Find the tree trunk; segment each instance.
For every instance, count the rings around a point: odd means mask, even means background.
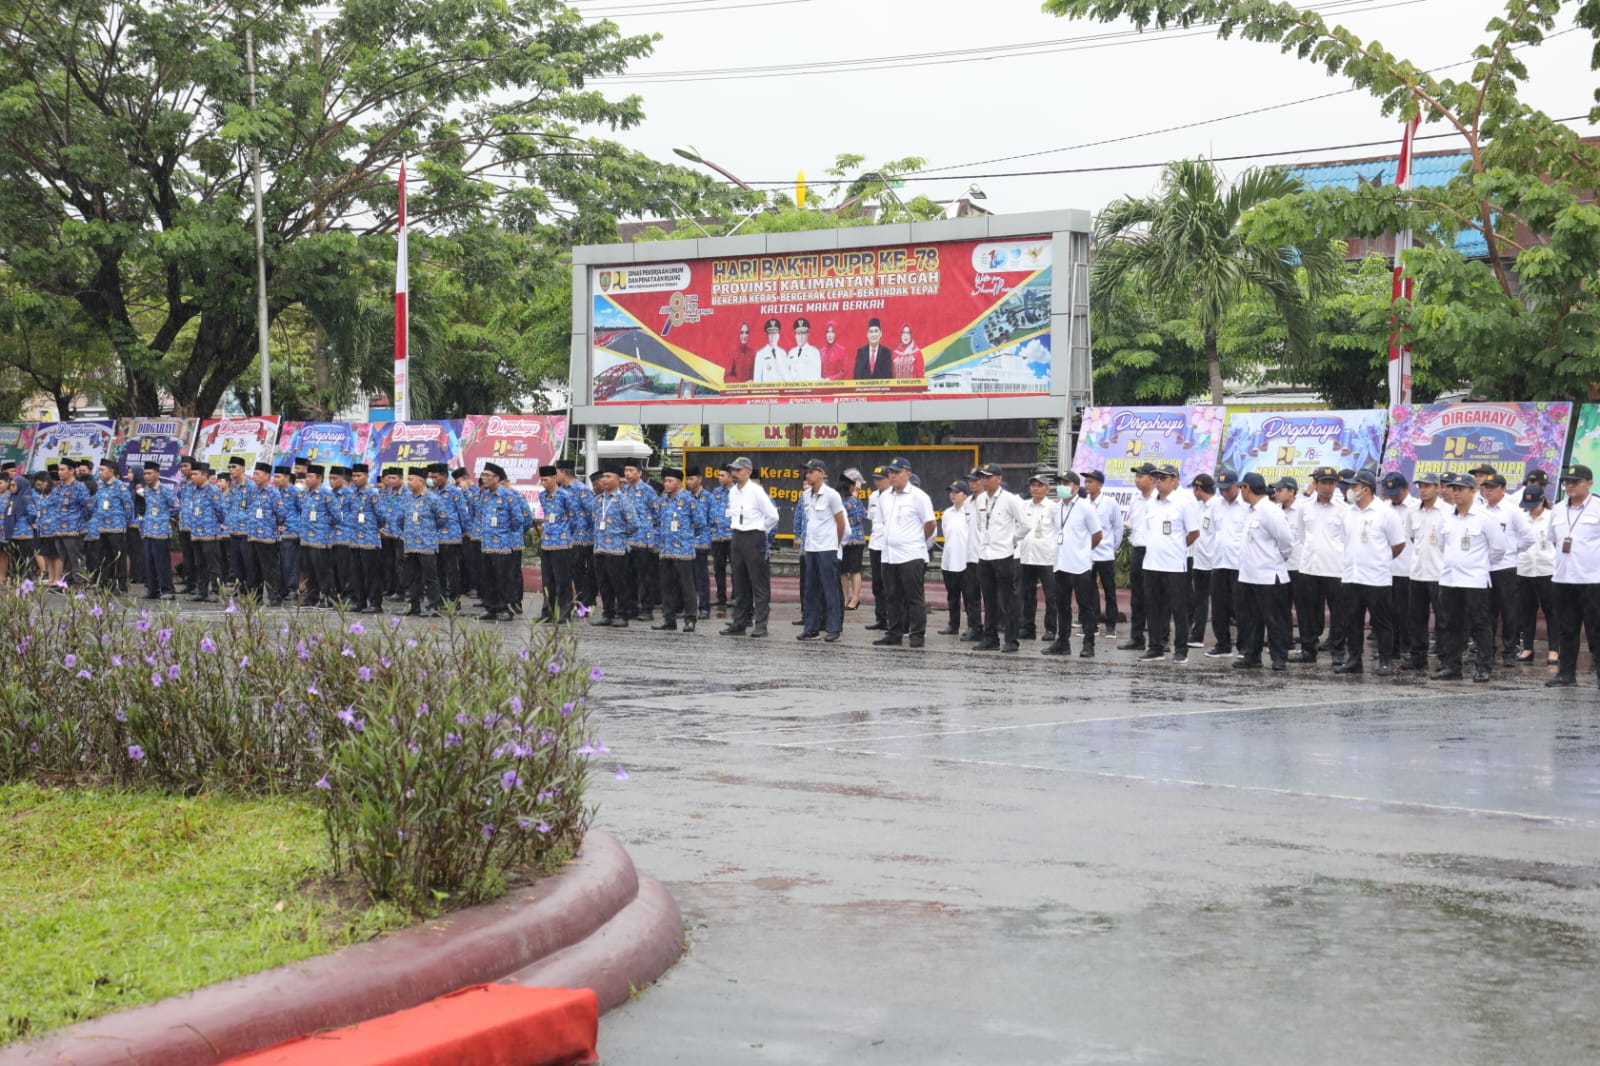
[[[1221,406],[1224,402],[1224,387],[1220,363],[1216,331],[1212,328],[1205,331],[1204,340],[1211,399],[1212,405]]]
[[[53,398],[57,408],[59,421],[63,422],[72,421],[72,402],[74,398],[74,393],[57,391]]]

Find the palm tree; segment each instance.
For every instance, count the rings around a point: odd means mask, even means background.
[[[1172,161],[1163,171],[1159,192],[1153,197],[1118,199],[1107,206],[1096,220],[1096,260],[1091,277],[1091,299],[1101,304],[1132,292],[1159,312],[1194,320],[1203,338],[1212,404],[1223,404],[1223,382],[1217,344],[1218,328],[1252,288],[1267,296],[1285,320],[1290,358],[1306,358],[1315,345],[1315,327],[1296,273],[1303,268],[1312,295],[1343,266],[1336,246],[1325,240],[1289,248],[1253,242],[1241,228],[1241,216],[1263,202],[1305,191],[1299,180],[1275,168],[1246,170],[1231,188],[1208,159]]]

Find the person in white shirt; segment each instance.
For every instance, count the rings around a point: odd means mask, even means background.
[[[1474,682],[1489,681],[1493,657],[1493,631],[1489,614],[1490,574],[1507,552],[1507,544],[1498,522],[1476,507],[1476,482],[1471,474],[1447,474],[1454,510],[1446,516],[1442,532],[1438,649],[1440,665],[1430,676],[1435,680],[1454,680],[1462,678],[1462,651],[1468,629],[1475,644],[1476,664]]]
[[[1217,643],[1205,654],[1211,658],[1226,658],[1234,655],[1233,632],[1236,615],[1236,589],[1240,568],[1239,557],[1243,542],[1244,526],[1248,506],[1241,498],[1240,477],[1232,468],[1224,468],[1216,475],[1217,494],[1209,504],[1212,532],[1210,601],[1212,629]]]
[[[1499,522],[1508,545],[1507,554],[1491,573],[1491,623],[1498,626],[1501,634],[1502,666],[1516,666],[1516,650],[1520,632],[1521,616],[1517,569],[1518,555],[1532,544],[1532,530],[1522,509],[1508,498],[1506,477],[1495,472],[1484,478],[1479,489],[1486,513]]]
[[[1023,536],[1018,545],[1020,613],[1019,638],[1025,641],[1035,640],[1038,634],[1035,623],[1039,588],[1044,592],[1044,640],[1054,640],[1057,632],[1057,602],[1053,566],[1055,554],[1055,537],[1052,524],[1055,507],[1051,489],[1055,474],[1036,471],[1027,482],[1029,498],[1023,502],[1025,521]]]
[[[1556,548],[1555,570],[1552,579],[1557,618],[1558,675],[1546,682],[1547,687],[1575,687],[1580,630],[1586,632],[1589,647],[1596,669],[1600,672],[1600,507],[1593,506],[1593,473],[1589,466],[1577,463],[1564,468],[1559,482],[1566,499],[1552,508],[1550,541]]]
[[[1239,657],[1231,665],[1236,669],[1261,669],[1263,636],[1268,650],[1273,671],[1285,671],[1291,634],[1289,595],[1291,584],[1287,563],[1294,546],[1288,515],[1294,512],[1268,498],[1268,487],[1262,475],[1253,471],[1240,478],[1240,493],[1246,510],[1240,546],[1237,591]]]
[[[749,458],[740,456],[729,465],[733,481],[727,493],[727,514],[733,536],[731,554],[735,600],[733,615],[729,624],[720,631],[721,635],[740,635],[748,631],[752,638],[766,638],[770,604],[770,561],[767,551],[767,534],[779,522],[779,515],[767,492],[751,479],[753,464]]]
[[[984,617],[984,637],[975,650],[997,650],[1011,654],[1019,650],[1018,629],[1020,609],[1016,547],[1026,527],[1026,518],[1021,499],[1002,487],[1003,470],[991,464],[973,470],[980,491],[972,499],[978,572]]]
[[[979,599],[972,515],[968,485],[960,480],[948,485],[949,504],[939,519],[943,545],[940,561],[949,614],[949,622],[946,628],[938,631],[940,635],[962,635],[963,640],[975,641],[981,637],[982,620]],[[960,626],[964,604],[968,630],[963,634]]]
[[[797,503],[797,511],[804,519],[804,551],[800,554],[805,591],[802,610],[803,626],[798,640],[814,640],[825,630],[827,643],[840,639],[843,622],[842,590],[838,578],[838,566],[847,524],[844,505],[839,493],[827,484],[829,470],[822,460],[814,458],[805,463],[805,479],[807,487]]]
[[[1179,472],[1176,466],[1164,463],[1154,474],[1155,496],[1146,501],[1142,512],[1146,546],[1144,573],[1150,610],[1148,650],[1138,658],[1143,662],[1163,658],[1170,623],[1173,639],[1173,662],[1187,662],[1188,592],[1188,548],[1201,534],[1198,510],[1192,502],[1180,502],[1174,496],[1179,484]]]
[[[1350,504],[1344,512],[1344,571],[1342,581],[1344,646],[1347,650],[1342,662],[1336,655],[1334,672],[1340,674],[1362,673],[1363,665],[1365,621],[1369,615],[1379,657],[1378,676],[1393,676],[1394,639],[1392,605],[1393,561],[1405,548],[1404,526],[1397,510],[1377,501],[1378,478],[1369,470],[1356,472],[1347,488]]]
[[[1329,643],[1337,660],[1342,658],[1344,633],[1336,623],[1343,615],[1341,578],[1344,566],[1343,515],[1348,505],[1336,491],[1339,486],[1339,474],[1334,468],[1323,466],[1313,470],[1311,488],[1315,494],[1299,502],[1305,532],[1295,597],[1301,650],[1289,657],[1291,662],[1316,663],[1326,618],[1332,621]]]
[[[1300,503],[1298,484],[1293,477],[1285,476],[1269,486],[1273,500],[1282,511],[1290,532],[1292,543],[1291,553],[1286,561],[1290,584],[1289,599],[1293,608],[1298,573],[1303,553],[1304,541],[1304,518]]]
[[[1186,635],[1187,647],[1204,648],[1205,632],[1210,602],[1215,539],[1212,506],[1217,498],[1217,483],[1211,474],[1200,473],[1191,482],[1190,487],[1200,518],[1200,535],[1189,549],[1190,579],[1190,602],[1189,623]]]
[[[1399,518],[1405,543],[1402,551],[1392,561],[1392,614],[1395,637],[1395,660],[1402,668],[1409,662],[1411,655],[1411,629],[1409,623],[1410,582],[1414,553],[1410,541],[1410,514],[1418,506],[1416,498],[1412,496],[1405,475],[1397,472],[1385,474],[1380,483],[1382,505],[1395,510]]]
[[[1410,639],[1410,652],[1405,664],[1408,669],[1423,670],[1427,668],[1430,643],[1430,614],[1436,626],[1438,616],[1439,582],[1442,571],[1443,528],[1446,517],[1454,507],[1449,498],[1441,494],[1441,477],[1430,472],[1417,475],[1413,482],[1418,492],[1418,506],[1407,514],[1411,561],[1407,625]]]
[[[1103,536],[1093,553],[1095,582],[1104,597],[1104,610],[1102,616],[1106,636],[1115,636],[1119,611],[1115,573],[1115,556],[1125,537],[1125,530],[1122,510],[1115,498],[1103,492],[1105,477],[1102,471],[1092,470],[1082,473],[1084,494],[1095,505]]]
[[[1146,647],[1145,639],[1147,624],[1147,584],[1144,580],[1143,571],[1147,549],[1144,512],[1148,502],[1155,497],[1155,466],[1149,462],[1132,467],[1135,485],[1135,491],[1125,511],[1128,539],[1131,545],[1129,572],[1130,630],[1129,639],[1117,645],[1118,650],[1142,650]]]
[[[1555,569],[1555,546],[1549,536],[1552,514],[1542,485],[1529,482],[1522,491],[1520,507],[1527,517],[1532,543],[1518,553],[1517,568],[1520,603],[1521,648],[1516,658],[1520,664],[1534,661],[1538,614],[1542,610],[1545,620],[1548,647],[1546,665],[1555,665],[1558,661],[1552,577]]]
[[[885,525],[880,507],[881,496],[889,489],[888,469],[881,465],[872,470],[873,489],[868,498],[867,511],[869,524],[868,545],[870,564],[870,585],[874,603],[874,621],[863,627],[868,630],[887,630],[887,599],[882,574],[882,535]]]
[[[888,628],[884,636],[872,642],[877,646],[898,646],[905,637],[912,648],[924,647],[927,614],[924,583],[929,554],[928,546],[936,524],[931,500],[924,491],[911,483],[912,474],[910,462],[900,456],[886,464],[890,479],[890,490],[881,497],[880,505],[886,524],[883,546],[883,571],[888,600]]]
[[[1097,600],[1093,574],[1093,552],[1103,538],[1098,513],[1091,502],[1079,495],[1080,477],[1068,469],[1056,475],[1055,500],[1052,510],[1052,526],[1054,545],[1053,573],[1059,624],[1054,642],[1043,650],[1046,655],[1070,655],[1071,601],[1076,598],[1083,637],[1080,658],[1094,658],[1098,619]]]
[[[754,359],[753,380],[758,383],[773,384],[780,384],[789,380],[788,372],[790,361],[788,352],[780,343],[782,327],[780,320],[770,317],[765,323],[767,344],[756,352]]]
[[[810,326],[808,319],[802,317],[795,320],[793,328],[796,344],[788,353],[787,380],[793,382],[818,382],[822,380],[821,354],[819,349],[809,343]]]

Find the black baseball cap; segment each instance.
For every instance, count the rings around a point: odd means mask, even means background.
[[[1548,501],[1543,487],[1536,485],[1531,485],[1523,491],[1520,503],[1520,507],[1525,510],[1531,510]]]
[[[1432,472],[1426,472],[1417,475],[1413,480],[1414,484],[1439,486],[1442,482],[1439,474]]]
[[[1147,462],[1135,466],[1131,468],[1131,473],[1153,476],[1158,472],[1158,468],[1153,464]]]
[[[1155,470],[1154,476],[1162,479],[1171,478],[1178,478],[1180,474],[1179,468],[1172,464],[1163,464]]]
[[[1083,472],[1082,477],[1086,480],[1093,480],[1103,485],[1106,481],[1104,471],[1096,470],[1091,470]]]
[[[1227,466],[1218,470],[1215,476],[1215,483],[1218,489],[1230,488],[1240,483],[1240,477],[1238,472]]]
[[[1533,468],[1528,471],[1524,480],[1524,484],[1537,484],[1543,486],[1548,484],[1549,478],[1547,473],[1541,469]]]
[[[1392,472],[1385,475],[1380,484],[1386,493],[1409,491],[1409,487],[1403,474],[1396,472]]]
[[[1482,463],[1467,472],[1472,475],[1493,475],[1497,473],[1494,467],[1487,463]]]
[[[1572,464],[1564,467],[1560,478],[1561,482],[1574,481],[1582,481],[1593,480],[1593,472],[1589,466],[1581,464]]]
[[[1218,481],[1209,474],[1203,473],[1199,473],[1191,482],[1191,487],[1197,487],[1209,493],[1215,492],[1218,486]]]
[[[1299,489],[1298,484],[1296,479],[1290,476],[1283,476],[1269,486],[1273,491],[1277,491],[1281,489],[1286,489],[1298,493]]]
[[[1338,481],[1341,479],[1341,472],[1330,466],[1322,466],[1314,469],[1311,474],[1311,480],[1315,482],[1331,480]]]

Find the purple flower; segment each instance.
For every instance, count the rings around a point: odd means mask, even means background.
[[[323,790],[331,790],[331,785],[325,775],[314,783],[315,788]]]
[[[496,832],[496,826],[492,823],[487,823],[482,828],[482,834],[486,841],[492,839]]]
[[[313,683],[306,688],[307,695],[316,696],[320,695],[317,685]]]
[[[222,613],[226,615],[231,615],[237,613],[238,608],[234,600],[230,598],[227,605]]]
[[[461,738],[455,733],[451,732],[446,734],[444,741],[444,748],[450,748],[460,746],[462,742]]]
[[[173,681],[178,680],[182,674],[178,664],[171,664],[167,671],[167,679]]]
[[[92,674],[90,670],[86,669],[80,669],[75,676],[78,678],[87,680],[92,679]]]
[[[19,655],[25,654],[31,645],[32,641],[32,637],[25,637],[23,641],[19,642],[16,646],[16,650]]]
[[[29,747],[30,753],[38,754],[40,750],[40,746],[38,742],[32,742]]]
[[[111,657],[111,663],[113,667],[121,667],[125,664],[123,658],[119,655],[113,654]]]
[[[84,593],[81,591],[75,594],[74,599],[78,601],[82,601],[86,598]],[[65,583],[63,581],[63,587],[65,587]]]
[[[581,602],[577,602],[574,607],[575,614],[580,618],[586,617],[590,612],[590,608]]]
[[[373,675],[370,668],[364,666],[358,669],[358,676],[361,681],[368,682],[372,680]]]
[[[616,769],[615,780],[620,781],[625,781],[629,779],[629,776],[624,767],[619,764]]]
[[[68,669],[76,667],[77,663],[77,658],[75,654],[68,653],[64,656],[63,663],[64,667]]]
[[[247,655],[241,658],[238,665],[239,669],[244,669],[248,667],[250,662],[250,657]]]
[[[153,667],[157,667],[158,663],[154,655],[146,654],[142,658],[146,665]]]
[[[455,717],[456,724],[464,726],[471,724],[471,718],[464,712],[459,712]]]
[[[128,757],[133,761],[140,761],[144,758],[145,753],[141,746],[136,744],[128,746],[127,751]]]
[[[592,682],[598,682],[604,678],[605,674],[603,670],[598,667],[593,667],[589,675]]]
[[[419,705],[416,717],[421,718],[425,717],[429,714],[430,708],[428,703],[424,702]]]
[[[409,742],[407,745],[407,750],[414,756],[419,755],[421,750],[420,745],[414,742]]]
[[[120,710],[114,713],[114,719],[120,723],[125,723],[127,720],[127,715],[122,711]]]
[[[380,666],[385,669],[389,669],[392,664],[391,660],[386,656],[382,656],[380,659]]]
[[[576,754],[586,756],[597,754],[597,749],[587,739],[582,746],[576,752]]]
[[[157,631],[157,637],[159,646],[166,647],[169,643],[173,632],[170,628],[165,628]]]
[[[547,834],[551,831],[551,827],[544,821],[542,819],[536,827],[535,826],[536,831],[542,834]]]
[[[336,713],[336,717],[347,724],[353,725],[355,721],[355,716],[353,710],[353,706],[342,709]]]
[[[500,721],[502,716],[495,712],[487,712],[484,718],[484,727],[491,729],[496,727]]]
[[[401,618],[397,616],[392,616],[389,620],[389,624],[391,628],[397,628],[401,623]]]
[[[91,608],[89,613],[91,617],[102,617],[104,613],[103,609],[98,604]]]
[[[311,657],[310,653],[305,643],[302,641],[297,644],[296,654],[298,658],[303,661],[308,661]]]
[[[514,695],[510,701],[511,710],[515,713],[519,714],[523,712],[523,703],[519,696]]]
[[[349,633],[355,635],[361,635],[365,633],[364,626],[359,622],[354,622],[349,625],[348,630]]]
[[[355,658],[355,652],[347,645],[342,647],[341,653],[341,657]]]
[[[503,773],[501,779],[501,788],[505,791],[509,791],[518,787],[520,783],[520,778],[516,771],[512,770],[508,770]]]
[[[205,635],[202,639],[200,646],[201,651],[208,654],[213,653],[217,650],[216,645],[209,635]]]
[[[605,754],[610,752],[610,750],[602,741],[596,740],[595,742],[597,753]]]
[[[560,712],[563,718],[569,716],[575,709],[575,702],[567,702],[563,704]]]
[[[415,648],[418,646],[417,641],[413,638],[408,638],[405,643],[406,648]]]
[[[135,623],[136,629],[141,632],[148,632],[151,627],[151,621],[147,618],[142,618]]]
[[[162,676],[159,670],[155,670],[152,674],[150,679],[152,686],[158,688],[162,686],[163,682]]]
[[[35,586],[32,580],[25,579],[21,584],[18,590],[19,596],[31,593],[35,590]]]
[[[547,670],[552,677],[560,674],[561,670],[561,664],[554,662],[552,662],[547,665]]]
[[[358,733],[364,733],[365,723],[363,718],[358,718],[351,724],[354,731]]]

